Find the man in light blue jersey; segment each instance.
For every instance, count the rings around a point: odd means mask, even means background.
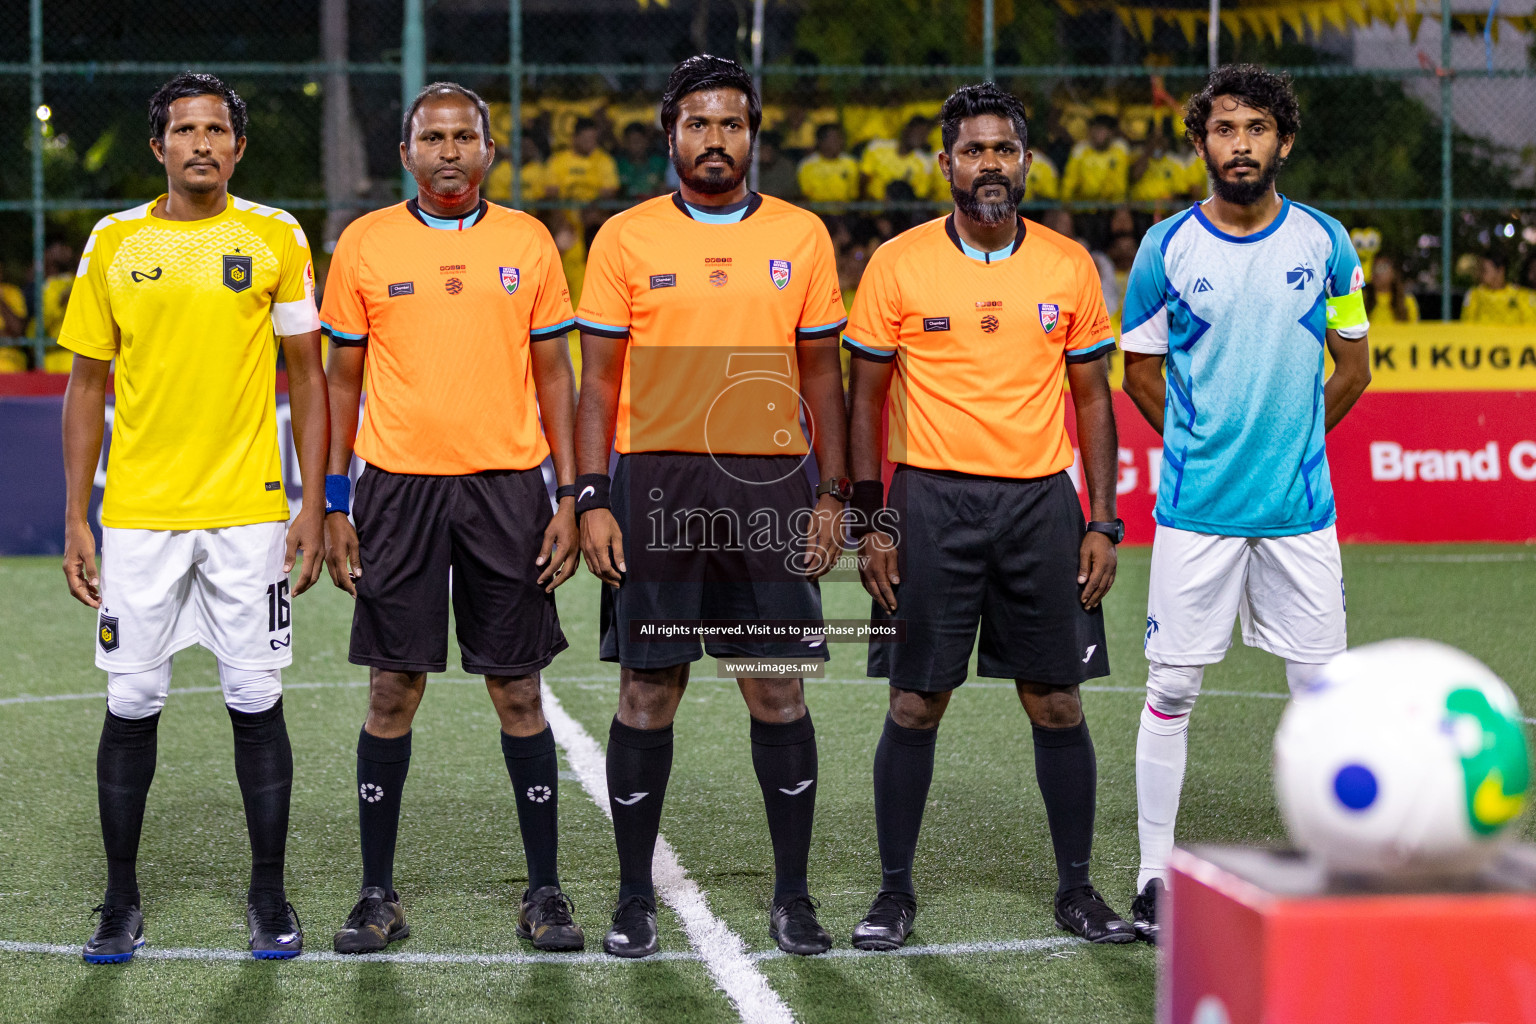
[[[1140,936],[1152,942],[1186,762],[1188,723],[1206,665],[1222,660],[1238,616],[1244,642],[1283,657],[1290,688],[1304,686],[1320,665],[1345,648],[1345,601],[1324,437],[1352,407],[1370,380],[1362,271],[1345,228],[1335,219],[1276,193],[1275,178],[1293,145],[1301,118],[1289,78],[1246,64],[1219,67],[1186,106],[1187,137],[1208,166],[1213,198],[1154,226],[1144,238],[1129,278],[1123,312],[1126,391],[1163,440],[1145,644],[1150,667],[1136,758],[1141,863],[1133,922]],[[1324,349],[1333,355],[1335,371],[1325,379]]]

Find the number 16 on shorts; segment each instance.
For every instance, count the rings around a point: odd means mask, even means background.
[[[267,587],[268,607],[268,633],[275,633],[289,630],[291,623],[291,608],[289,594],[290,583],[286,577]],[[273,637],[269,641],[271,648],[277,650],[288,647],[291,642],[291,633],[280,638]]]

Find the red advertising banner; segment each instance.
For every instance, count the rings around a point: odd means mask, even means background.
[[[1346,542],[1536,542],[1536,393],[1515,391],[1447,392],[1367,392],[1327,439],[1328,457],[1337,504],[1339,539]],[[1161,463],[1162,443],[1122,391],[1113,394],[1119,435],[1118,507],[1127,525],[1127,543],[1151,543],[1155,525],[1152,515]],[[1071,471],[1086,508],[1086,497],[1077,465]],[[1067,426],[1075,440],[1075,419],[1068,399]]]

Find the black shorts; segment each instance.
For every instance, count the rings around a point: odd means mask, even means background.
[[[905,620],[905,642],[871,643],[867,674],[888,679],[894,687],[931,692],[950,690],[964,682],[980,624],[979,675],[1068,687],[1109,673],[1102,609],[1083,610],[1078,582],[1080,545],[1086,528],[1079,501],[1066,473],[1034,479],[1001,479],[899,466],[896,470],[887,504],[897,513],[899,585],[895,588],[897,613],[889,616],[875,602],[873,621]]]
[[[450,588],[463,669],[466,673],[502,676],[525,676],[545,667],[568,645],[559,624],[554,597],[538,585],[536,560],[552,511],[540,469],[491,471],[459,476],[397,475],[369,465],[358,480],[354,511],[361,563],[349,656],[351,663],[410,673],[446,671]]]
[[[771,620],[820,623],[822,616],[819,587],[804,575],[805,538],[814,494],[798,456],[714,456],[692,453],[648,452],[620,455],[611,485],[611,509],[623,533],[626,572],[619,588],[602,587],[600,658],[634,669],[658,669],[698,660],[702,657],[827,658],[825,643],[755,640],[748,638],[646,640],[631,631],[652,620],[702,620],[714,623],[753,623]]]

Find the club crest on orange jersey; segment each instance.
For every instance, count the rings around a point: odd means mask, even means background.
[[[1059,305],[1042,303],[1038,304],[1039,320],[1044,331],[1049,334],[1055,327],[1059,320]]]
[[[791,263],[785,260],[771,259],[769,263],[770,277],[776,288],[782,291],[790,281],[792,272]]]
[[[499,277],[501,285],[509,295],[516,292],[520,282],[520,275],[519,268],[502,266],[499,269]]]

